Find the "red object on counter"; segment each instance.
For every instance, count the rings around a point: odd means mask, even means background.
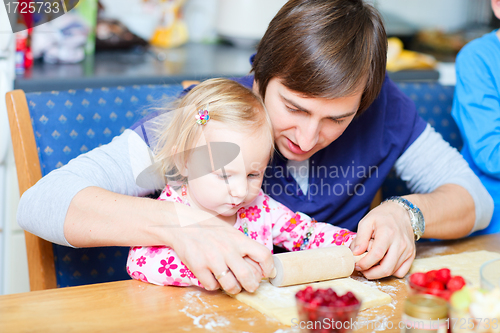
[[[339,295],[330,288],[313,290],[310,285],[304,289],[297,292],[296,297],[299,319],[305,327],[307,332],[316,333],[346,333],[352,330],[351,324],[355,319],[361,307],[361,302],[357,299],[353,293],[349,292],[344,295]]]
[[[33,65],[33,55],[31,47],[31,40],[32,28],[16,33],[16,52],[15,59],[16,73],[21,74],[25,72],[25,70],[31,68]]]
[[[451,276],[451,272],[447,267],[439,270],[432,270],[425,273],[418,272],[410,275],[407,280],[410,295],[415,294],[430,294],[449,300],[453,292],[461,289],[466,284],[464,279],[460,276]]]

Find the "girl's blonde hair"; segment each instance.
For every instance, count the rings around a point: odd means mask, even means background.
[[[227,124],[229,128],[253,133],[259,129],[268,135],[272,145],[269,155],[274,149],[274,143],[271,122],[260,97],[254,94],[251,90],[232,80],[218,78],[204,81],[195,87],[182,98],[174,103],[173,116],[169,122],[164,121],[157,124],[156,138],[157,142],[155,152],[156,160],[161,162],[161,174],[166,176],[168,180],[174,180],[178,181],[183,180],[176,165],[186,165],[192,149],[201,135],[204,126],[197,123],[195,118],[199,110],[208,109],[210,121],[218,121]]]

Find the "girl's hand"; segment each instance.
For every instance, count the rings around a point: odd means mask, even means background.
[[[239,293],[242,288],[253,293],[258,287],[263,277],[268,277],[274,266],[270,251],[263,245],[249,238],[229,224],[216,217],[211,217],[203,221],[176,228],[168,228],[172,238],[171,245],[183,262],[193,273],[207,290],[215,290],[221,287],[227,292],[233,294]],[[214,277],[219,276],[219,281]]]
[[[398,204],[393,202],[385,202],[385,203],[373,209],[359,222],[357,234],[350,247],[354,255],[359,255],[368,250],[368,254],[356,264],[356,270],[360,271],[367,279],[377,279],[393,275],[400,278],[404,277],[409,270],[416,254],[414,236],[408,212]]]

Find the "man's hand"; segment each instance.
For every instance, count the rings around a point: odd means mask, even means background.
[[[274,266],[270,251],[263,245],[249,238],[229,224],[215,217],[211,219],[177,228],[169,228],[173,235],[172,246],[180,258],[199,280],[207,290],[215,290],[220,286],[229,293],[236,294],[240,292],[242,288],[253,293],[258,287],[262,277],[268,277]]]
[[[393,275],[400,278],[404,277],[409,270],[416,254],[415,244],[413,230],[411,226],[409,214],[405,209],[395,202],[386,202],[370,211],[359,223],[357,236],[355,238],[350,247],[354,255],[359,255],[368,250],[368,254],[356,264],[356,270],[360,271],[367,279],[377,279]]]

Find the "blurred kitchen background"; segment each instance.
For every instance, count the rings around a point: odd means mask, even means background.
[[[0,96],[13,89],[22,89],[26,92],[77,89],[119,85],[177,83],[187,80],[201,80],[212,77],[242,76],[250,71],[249,58],[271,19],[286,0],[81,0],[72,2],[69,12],[49,22],[42,24],[48,17],[9,17],[16,27],[9,26],[6,7],[0,6]],[[454,58],[465,43],[500,26],[491,11],[490,0],[368,0],[380,10],[384,18],[389,38],[388,71],[394,80],[434,80],[446,85],[455,85]],[[19,194],[4,100],[0,104],[0,295],[29,291],[24,234],[17,224],[15,218]],[[23,24],[35,24],[32,30],[13,33],[23,28]]]

